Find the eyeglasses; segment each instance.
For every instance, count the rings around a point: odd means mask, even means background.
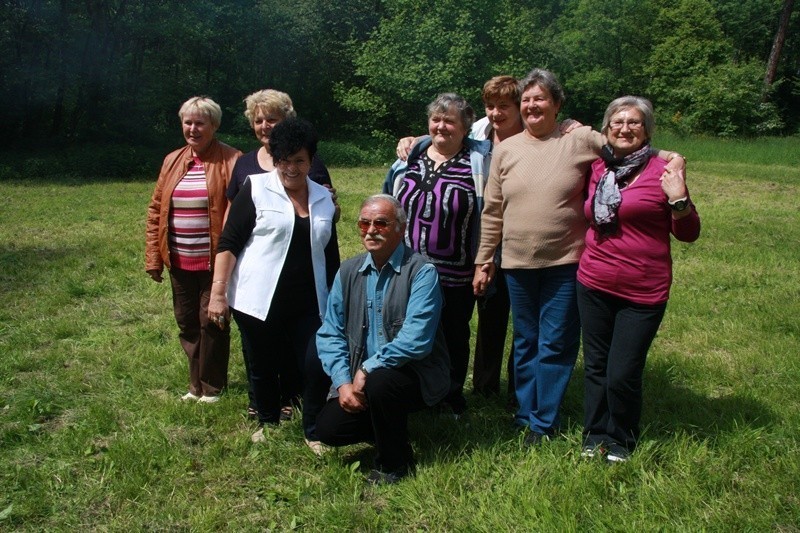
[[[367,233],[372,225],[379,233],[385,233],[389,228],[390,224],[394,223],[394,220],[378,219],[369,220],[367,219],[359,219],[357,222],[358,227],[362,233]]]
[[[613,121],[609,123],[609,127],[613,130],[621,130],[626,124],[630,130],[636,130],[640,129],[643,125],[642,121],[632,120],[627,121]]]

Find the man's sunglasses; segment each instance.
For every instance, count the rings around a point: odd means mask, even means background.
[[[358,227],[363,234],[369,231],[370,226],[372,226],[380,233],[385,233],[388,229],[395,221],[391,220],[379,219],[370,220],[364,219],[359,219],[357,222]]]

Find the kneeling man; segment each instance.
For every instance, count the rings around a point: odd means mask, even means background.
[[[317,347],[323,367],[332,380],[331,397],[317,418],[317,434],[323,443],[334,446],[374,441],[377,450],[376,467],[367,478],[374,483],[393,483],[410,473],[415,465],[408,434],[408,414],[439,403],[449,391],[449,359],[439,323],[443,302],[436,269],[425,257],[414,252],[403,243],[406,223],[406,216],[399,202],[390,195],[374,195],[363,201],[358,222],[366,253],[350,259],[342,264],[330,294],[325,319],[317,335]]]

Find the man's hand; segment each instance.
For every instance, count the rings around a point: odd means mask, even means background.
[[[162,276],[162,270],[158,269],[152,269],[146,271],[149,276],[150,276],[152,280],[158,283],[161,283],[163,279]]]
[[[328,189],[331,195],[332,202],[334,203],[335,209],[334,217],[333,222],[336,223],[339,221],[341,214],[341,208],[338,202],[338,197],[336,189],[329,184],[323,184],[324,187]]]
[[[354,390],[363,394],[365,389],[366,381],[366,374],[363,370],[359,369],[356,373],[353,380],[353,384]]]
[[[353,414],[365,411],[367,408],[366,397],[362,391],[357,391],[354,384],[343,384],[338,388],[339,396],[339,403],[343,410]]]

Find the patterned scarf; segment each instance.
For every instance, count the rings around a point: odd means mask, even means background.
[[[621,158],[614,158],[612,147],[606,144],[601,151],[601,157],[606,165],[606,170],[598,182],[592,203],[594,222],[601,235],[606,236],[616,232],[618,225],[618,210],[622,200],[620,189],[624,187],[624,182],[637,174],[642,167],[649,161],[651,154],[650,144],[646,142],[638,150]]]

